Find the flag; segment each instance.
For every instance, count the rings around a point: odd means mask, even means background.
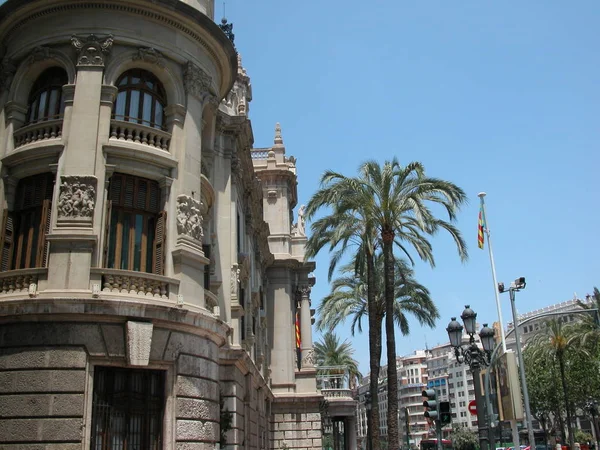
[[[301,347],[301,341],[300,326],[299,313],[300,312],[296,311],[295,320],[295,324],[296,344],[296,348],[299,350]]]
[[[484,247],[484,229],[486,226],[485,221],[485,217],[483,209],[483,200],[480,207],[478,225],[478,247],[481,249],[485,248]]]

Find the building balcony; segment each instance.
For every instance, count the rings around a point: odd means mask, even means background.
[[[345,388],[328,388],[326,389],[321,389],[322,395],[327,399],[338,399],[353,400],[353,394],[351,389]]]
[[[163,276],[149,273],[133,271],[102,268],[91,268],[92,275],[100,276],[102,281],[101,292],[108,294],[125,294],[134,296],[160,299],[167,300],[172,292],[179,284],[178,280]],[[101,295],[98,292],[96,296]]]
[[[40,141],[62,139],[63,118],[58,118],[60,119],[42,121],[24,126],[15,131],[13,135],[14,139],[14,147],[15,149],[28,144]]]
[[[0,295],[20,295],[27,294],[31,297],[35,297],[37,290],[38,282],[40,278],[45,278],[48,270],[47,268],[34,268],[30,269],[23,269],[0,272]]]
[[[169,151],[171,137],[171,133],[155,128],[132,122],[116,120],[112,118],[110,129],[110,139],[115,140],[135,143],[165,151]]]

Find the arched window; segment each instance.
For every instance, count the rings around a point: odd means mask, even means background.
[[[147,71],[139,69],[132,69],[121,75],[117,82],[118,92],[113,111],[113,118],[117,120],[133,122],[160,129],[164,129],[164,108],[166,104],[166,96],[163,86],[153,74]]]
[[[46,237],[49,231],[51,210],[51,204],[54,182],[54,176],[50,172],[25,178],[19,181],[16,194],[13,211],[4,210],[2,228],[2,233],[0,237],[0,271],[43,267],[47,266],[48,248]]]
[[[31,89],[28,101],[27,123],[33,123],[42,121],[58,119],[62,117],[64,110],[64,105],[62,93],[62,87],[68,83],[68,77],[66,71],[59,67],[53,67],[44,71],[38,78]]]
[[[105,262],[105,267],[110,268],[159,274],[163,274],[165,253],[164,253],[166,217],[166,212],[160,210],[160,188],[156,181],[128,175],[115,173],[110,179]]]

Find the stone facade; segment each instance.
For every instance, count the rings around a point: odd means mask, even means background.
[[[294,222],[293,211],[298,202],[295,158],[287,156],[278,124],[272,148],[255,149],[248,113],[253,94],[250,80],[228,35],[213,21],[214,0],[111,0],[100,2],[73,0],[8,0],[0,6],[0,230],[0,449],[17,449],[134,448],[192,450],[216,449],[314,449],[321,448],[320,396],[312,357],[311,298],[314,264],[303,257],[306,239],[302,212]],[[303,333],[298,363],[294,332],[296,316]]]

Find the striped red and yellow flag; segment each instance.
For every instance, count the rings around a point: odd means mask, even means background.
[[[484,247],[484,228],[486,227],[485,220],[485,215],[483,209],[483,203],[480,207],[478,225],[478,247],[481,249],[485,248]]]
[[[296,344],[296,348],[299,349],[301,348],[301,343],[300,324],[299,313],[300,312],[296,311],[295,320],[295,324]]]

